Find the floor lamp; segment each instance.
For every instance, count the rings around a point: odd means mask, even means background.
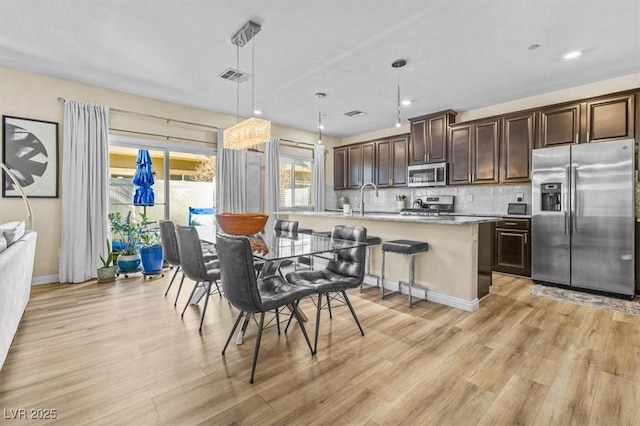
[[[22,198],[29,216],[29,229],[34,229],[34,219],[31,206],[29,202],[26,194],[23,189],[18,180],[8,167],[4,163],[0,163],[1,168],[12,181],[20,192]]]

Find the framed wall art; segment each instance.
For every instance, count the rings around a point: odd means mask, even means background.
[[[58,198],[58,123],[2,115],[2,122],[3,135],[2,142],[2,160],[11,170],[20,182],[28,197],[37,198]],[[2,172],[2,197],[20,197],[20,192],[4,172]]]

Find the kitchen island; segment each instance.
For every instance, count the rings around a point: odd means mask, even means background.
[[[330,231],[334,225],[363,226],[367,228],[367,235],[380,237],[382,242],[399,239],[423,241],[429,243],[429,250],[417,256],[415,264],[415,283],[427,288],[427,300],[472,312],[479,308],[479,299],[487,294],[491,281],[492,233],[493,223],[500,219],[495,217],[467,216],[439,216],[435,217],[403,215],[391,213],[368,213],[361,217],[358,212],[351,215],[333,212],[284,211],[276,213],[280,218],[299,221],[301,228],[310,228],[316,231]],[[408,276],[408,258],[395,254],[388,254],[385,275],[385,289],[398,290],[398,281],[406,281]],[[380,277],[382,258],[381,245],[371,247],[371,273]],[[367,277],[364,282],[375,285],[376,281],[374,277]],[[415,294],[422,296],[421,290],[415,288]],[[406,286],[402,286],[402,291],[407,292]]]

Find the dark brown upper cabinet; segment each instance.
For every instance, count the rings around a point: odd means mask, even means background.
[[[409,143],[409,165],[437,162],[443,162],[447,161],[448,148],[447,143],[449,132],[448,133],[449,125],[454,122],[456,114],[454,111],[449,110],[410,119],[411,123],[411,135]]]
[[[449,184],[456,184],[471,183],[471,155],[472,141],[473,123],[454,125],[450,126],[449,135]]]
[[[473,128],[472,159],[472,181],[482,183],[498,183],[499,179],[499,152],[500,130],[500,122],[499,118],[489,120],[475,123]]]
[[[375,151],[376,147],[374,142],[370,142],[362,145],[362,175],[362,180],[361,184],[368,182],[374,182],[375,174]]]
[[[387,139],[381,140],[376,142],[376,183],[378,187],[407,186],[407,168],[408,146],[408,135],[402,135]]]
[[[347,147],[347,188],[351,189],[355,188],[359,188],[362,184],[362,147],[363,146],[359,145]]]
[[[542,148],[562,145],[579,143],[583,127],[582,122],[582,111],[584,107],[584,103],[575,103],[566,105],[554,106],[540,110],[538,148]]]
[[[454,125],[450,125],[449,147],[449,184],[479,183],[497,183],[499,178],[499,156],[500,122],[498,117],[493,119]]]
[[[535,127],[535,119],[536,115],[534,111],[530,111],[522,113],[506,116],[502,118],[502,133],[500,153],[501,160],[500,175],[500,182],[523,182],[530,181],[531,157],[531,153],[534,146],[535,135],[534,131]]]
[[[347,148],[334,148],[334,189],[339,190],[346,189],[346,179],[347,175],[346,171],[347,165]]]
[[[407,169],[408,163],[408,146],[409,136],[406,135],[391,138],[392,160],[392,179],[391,186],[406,186],[408,182],[408,173]]]
[[[375,142],[370,142],[368,143],[355,145],[347,147],[347,188],[352,189],[360,188],[364,182],[373,182],[375,177]]]
[[[379,187],[387,187],[391,186],[393,165],[392,161],[391,144],[391,140],[381,140],[376,143],[376,185]]]
[[[626,94],[628,95],[615,96],[600,98],[586,102],[586,116],[587,130],[585,142],[599,142],[620,139],[633,138],[635,125],[635,94]]]

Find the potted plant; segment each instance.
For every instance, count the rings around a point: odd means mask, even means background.
[[[117,263],[119,271],[124,273],[129,272],[134,272],[140,270],[141,257],[138,249],[140,226],[131,220],[131,213],[130,211],[124,219],[119,212],[113,212],[108,215],[110,223],[112,236],[118,239],[121,248],[117,258]]]
[[[154,222],[149,220],[146,214],[140,212],[141,220],[138,233],[141,243],[140,252],[143,269],[145,274],[156,274],[162,272],[163,262],[163,251],[158,230]]]
[[[109,282],[114,280],[117,272],[117,267],[114,263],[114,258],[111,243],[107,237],[106,242],[107,251],[106,258],[101,255],[100,256],[103,266],[97,269],[97,276],[98,282]]]

